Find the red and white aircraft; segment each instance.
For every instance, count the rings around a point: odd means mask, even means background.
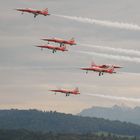
[[[69,39],[71,40],[67,40],[56,38],[46,38],[41,40],[48,41],[48,45],[50,41],[51,42],[59,43],[60,45],[60,47],[66,44],[71,45],[76,45],[76,43],[74,39],[75,38]]]
[[[45,48],[53,50],[52,51],[52,53],[56,53],[54,52],[59,51],[65,52],[63,51],[68,51],[68,49],[66,49],[66,46],[60,47],[48,45],[39,45],[35,47],[40,47],[42,51],[44,47]]]
[[[114,70],[114,66],[113,65],[109,67],[106,68],[102,67],[104,68],[97,66],[91,65],[91,67],[83,68],[80,69],[82,70],[86,70],[86,73],[88,73],[88,71],[92,71],[99,72],[99,76],[104,75],[102,74],[107,73],[111,74],[116,73]]]
[[[71,94],[76,95],[80,94],[80,93],[78,88],[73,89],[75,90],[69,90],[63,89],[51,90],[49,91],[55,92],[56,95],[57,92],[66,94],[66,96],[69,96]]]
[[[24,11],[25,12],[34,14],[34,18],[38,15],[42,15],[46,16],[50,15],[48,12],[48,8],[41,10],[35,10],[30,8],[27,8],[23,9],[16,9],[17,11],[21,11],[23,15]]]
[[[92,61],[91,67],[96,66],[94,67],[104,68],[108,68],[112,66],[115,68],[124,68],[122,66],[111,64],[106,64],[98,65],[93,62]]]

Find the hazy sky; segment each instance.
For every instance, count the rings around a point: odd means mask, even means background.
[[[84,1],[80,0],[58,0],[2,0],[0,7],[0,78],[0,109],[17,108],[21,108],[26,109],[31,108],[35,108],[43,110],[54,110],[62,112],[77,113],[81,111],[82,109],[93,106],[111,106],[115,104],[125,104],[131,107],[140,106],[140,17],[139,0],[88,0]],[[76,46],[69,47],[69,51],[64,53],[58,52],[54,54],[49,50],[39,51],[41,50],[33,45],[45,44],[40,39],[45,37],[55,37],[67,39],[74,37],[78,43]],[[97,73],[91,72],[87,74],[78,68],[83,67],[90,66],[91,61],[101,64],[118,64],[124,67],[115,75],[106,74],[100,78]],[[38,16],[34,19],[32,14],[26,13],[22,15],[13,9],[18,8],[28,8],[41,9],[48,8],[51,16]],[[82,95],[66,97],[66,96],[62,94],[55,95],[48,91],[50,89],[63,88],[72,89],[78,86]],[[71,16],[69,17],[61,17],[63,16]],[[82,17],[79,22],[79,17]],[[80,51],[84,52],[86,53],[80,53]]]

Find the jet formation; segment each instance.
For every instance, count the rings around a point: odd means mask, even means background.
[[[43,45],[37,45],[35,46],[41,48],[41,50],[46,49],[52,50],[52,53],[56,53],[54,52],[59,51],[63,52],[68,51],[67,46],[65,45],[70,45],[70,46],[74,45],[78,45],[77,44],[74,38],[68,40],[57,38],[53,37],[55,38],[43,38],[40,40],[47,41],[47,44]],[[105,73],[113,74],[116,73],[115,69],[121,68],[123,67],[118,65],[112,64],[106,64],[98,65],[92,62],[91,66],[89,67],[79,68],[82,70],[86,71],[87,74],[89,70],[90,71],[98,72],[100,77],[102,75]],[[48,11],[48,8],[46,8],[42,10],[36,10],[29,8],[17,8],[19,9],[14,9],[21,12],[23,13],[21,14],[26,13],[30,13],[34,15],[34,18],[36,18],[36,16],[41,15],[48,16],[50,15]],[[49,91],[56,93],[54,94],[59,93],[63,93],[67,95],[65,96],[68,96],[72,94],[72,95],[76,95],[80,94],[79,90],[80,89],[76,88],[72,90],[62,89],[54,89]],[[58,46],[50,45],[50,43],[55,43],[60,45]]]
[[[42,51],[43,49],[44,48],[52,50],[52,53],[54,53],[58,51],[59,51],[63,52],[68,51],[66,44],[67,45],[71,45],[69,46],[74,45],[76,45],[76,43],[74,39],[75,38],[73,38],[69,40],[60,39],[56,38],[44,38],[46,39],[41,39],[41,40],[49,42],[45,45],[36,45],[36,47],[40,47]],[[50,42],[56,43],[61,45],[59,46],[50,45]]]

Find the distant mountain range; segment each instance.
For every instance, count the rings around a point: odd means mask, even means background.
[[[110,108],[104,107],[94,107],[86,109],[85,109],[78,114],[78,115],[82,116],[95,117],[99,118],[103,118],[111,120],[116,120],[129,122],[133,123],[138,124],[140,125],[140,107],[131,108],[126,106],[122,106],[114,105],[114,106]]]
[[[103,132],[107,133],[111,133],[119,135],[123,135],[140,136],[140,125],[135,125],[135,124],[117,121],[113,121],[102,119],[97,118],[83,117],[70,114],[67,114],[55,112],[49,111],[51,112],[44,112],[36,110],[17,110],[13,109],[11,110],[0,110],[0,129],[25,129],[31,131],[35,131],[35,132],[39,131],[44,133],[44,132],[65,133],[83,134],[92,133],[92,134],[97,133]],[[116,114],[119,115],[121,114]]]

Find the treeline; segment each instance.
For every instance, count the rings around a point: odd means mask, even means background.
[[[0,130],[0,140],[140,140],[140,138],[134,137],[127,137],[117,136],[109,134],[103,135],[105,134],[96,135],[98,134],[71,134],[73,133],[69,134],[57,134],[50,132],[46,133],[36,132],[25,130]]]
[[[34,110],[0,110],[0,129],[26,129],[31,131],[50,132],[50,131],[54,133],[74,133],[81,134],[92,133],[103,132],[107,132],[120,135],[139,136],[140,136],[140,126],[135,124],[117,121],[111,121],[103,119],[84,117],[76,116],[74,115],[61,113],[53,112],[45,112]]]

